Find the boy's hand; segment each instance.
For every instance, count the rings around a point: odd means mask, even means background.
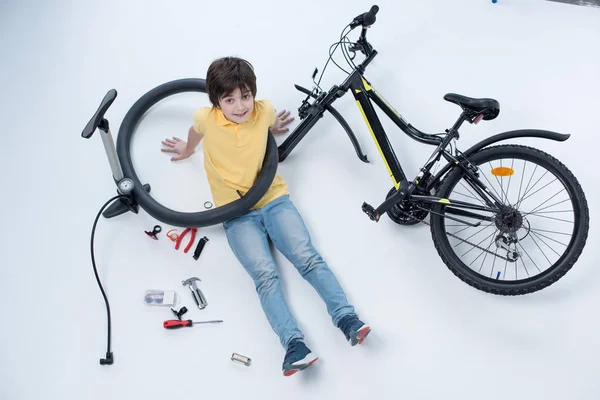
[[[288,118],[291,112],[284,110],[280,111],[277,115],[275,123],[269,128],[273,134],[280,134],[288,132],[290,128],[283,128],[287,125],[293,121],[295,117]]]
[[[175,153],[178,155],[171,158],[171,161],[175,161],[182,160],[189,157],[191,153],[186,151],[187,143],[188,142],[184,141],[177,137],[173,137],[173,139],[167,138],[161,142],[166,148],[160,149],[164,152],[168,152]]]

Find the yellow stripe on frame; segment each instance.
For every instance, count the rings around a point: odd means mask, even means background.
[[[399,184],[396,180],[383,153],[381,148],[377,140],[370,124],[359,101],[360,100],[356,100],[357,104],[362,115],[367,125],[377,147],[381,157],[382,158],[392,180],[396,189],[397,190],[398,190],[400,185]]]
[[[363,76],[361,79],[366,91],[370,91],[374,89],[367,83],[367,82],[364,78]]]
[[[372,87],[366,83],[363,78],[363,84],[364,84],[367,91],[372,91],[393,113],[401,120],[405,123],[407,123],[399,112],[381,95]]]

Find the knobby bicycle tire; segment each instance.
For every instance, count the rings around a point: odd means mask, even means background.
[[[445,264],[456,276],[469,285],[479,290],[498,295],[521,295],[535,292],[543,289],[555,283],[571,269],[580,256],[586,243],[589,229],[589,209],[582,187],[569,169],[553,156],[534,148],[520,145],[501,145],[482,149],[469,157],[470,162],[477,165],[487,161],[515,157],[533,162],[545,168],[556,176],[567,190],[573,206],[574,218],[574,224],[573,235],[564,254],[550,267],[545,271],[533,277],[516,282],[500,281],[486,277],[469,268],[455,253],[452,249],[445,231],[444,212],[446,205],[438,204],[433,207],[434,211],[442,215],[431,214],[431,233],[436,250]],[[451,198],[453,190],[464,174],[460,169],[456,168],[446,176],[438,194],[441,198]]]

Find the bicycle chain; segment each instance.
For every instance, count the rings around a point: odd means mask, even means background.
[[[456,235],[446,231],[446,235],[447,234],[451,236],[476,248],[493,255],[504,260],[511,262],[514,262],[505,257],[500,255],[476,244],[472,243],[465,239],[460,238]],[[405,212],[399,209],[398,211],[408,217],[414,219],[418,220],[426,225],[431,227],[431,224],[423,220],[420,220]],[[429,212],[431,216],[431,211],[419,207],[419,209],[426,211],[430,211]]]

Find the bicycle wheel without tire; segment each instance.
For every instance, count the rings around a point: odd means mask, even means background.
[[[445,218],[447,208],[453,206],[442,203],[435,205],[431,216],[431,231],[434,243],[439,255],[450,270],[463,281],[479,290],[500,295],[520,295],[538,291],[553,284],[570,270],[581,254],[586,243],[589,227],[589,210],[583,190],[573,174],[559,161],[550,155],[534,148],[518,145],[502,145],[482,149],[469,157],[470,162],[478,168],[479,178],[506,206],[503,212],[475,211],[478,215],[486,216],[487,220],[454,215],[461,222]],[[469,185],[463,172],[457,168],[446,176],[438,194],[442,198],[485,205],[481,196]],[[476,228],[464,223],[482,223]]]

